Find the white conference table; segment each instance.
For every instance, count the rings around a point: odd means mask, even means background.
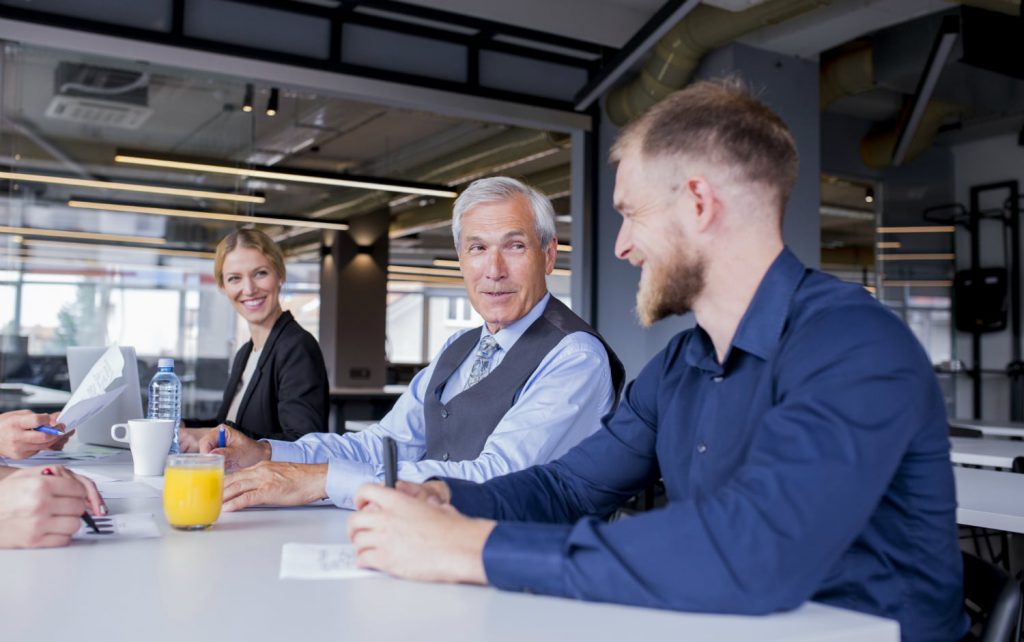
[[[1004,439],[984,439],[965,437],[950,437],[951,447],[950,456],[953,463],[965,465],[994,467],[1012,469],[1014,458],[1019,457],[1024,457],[1024,441],[1012,441]]]
[[[988,528],[1017,533],[1024,533],[1024,475],[1010,472],[977,469],[954,466],[958,507],[957,512],[957,524]]]
[[[756,617],[681,613],[505,592],[490,588],[419,583],[385,577],[338,580],[278,580],[282,543],[334,543],[347,541],[345,525],[349,512],[331,507],[247,511],[223,515],[210,531],[181,533],[170,528],[162,516],[160,498],[108,499],[112,512],[154,512],[162,533],[161,538],[94,542],[75,541],[65,549],[0,551],[0,636],[4,640],[136,640],[150,642],[194,642],[236,640],[248,642],[302,640],[453,642],[487,640],[491,642],[561,642],[567,639],[616,642],[637,638],[649,642],[757,640],[763,641],[898,642],[899,629],[897,622],[810,602],[792,612]],[[131,479],[130,465],[72,464],[120,479]]]
[[[987,421],[971,419],[953,418],[948,418],[948,424],[952,427],[977,430],[987,437],[1024,438],[1024,423],[1007,421],[1003,422]]]

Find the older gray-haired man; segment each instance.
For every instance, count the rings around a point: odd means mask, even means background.
[[[554,213],[548,198],[512,177],[494,177],[476,180],[456,200],[453,211],[453,233],[470,303],[485,321],[483,327],[454,334],[427,368],[420,372],[389,414],[364,432],[341,435],[313,433],[293,443],[268,440],[254,441],[235,431],[227,432],[227,448],[217,449],[212,431],[201,441],[201,450],[225,453],[229,466],[245,468],[227,478],[225,485],[225,509],[235,510],[256,504],[301,504],[327,497],[340,507],[351,507],[356,489],[368,480],[383,479],[383,438],[392,437],[398,444],[399,478],[417,482],[441,475],[480,482],[557,458],[599,427],[601,417],[614,407],[625,374],[619,360],[596,332],[547,291],[545,276],[553,270],[556,254]]]

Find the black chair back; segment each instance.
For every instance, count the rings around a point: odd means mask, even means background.
[[[1020,585],[1001,568],[967,552],[963,552],[965,608],[972,621],[972,632],[964,640],[978,640],[982,642],[1017,642],[1020,638],[1022,596]]]

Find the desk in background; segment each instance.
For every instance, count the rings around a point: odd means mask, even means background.
[[[405,385],[387,385],[381,388],[371,388],[343,387],[330,389],[330,399],[332,408],[331,419],[331,432],[342,432],[347,420],[379,420],[389,411],[400,396],[409,388]]]
[[[762,617],[690,614],[503,592],[490,588],[419,583],[386,578],[299,581],[278,579],[282,543],[325,543],[346,541],[345,523],[351,512],[330,507],[246,511],[226,515],[208,532],[181,532],[170,529],[163,518],[160,499],[109,500],[112,512],[154,512],[163,534],[162,538],[112,542],[75,542],[67,549],[0,552],[4,581],[0,585],[3,640],[143,640],[161,642],[243,640],[247,642],[401,640],[421,642],[456,642],[485,640],[493,642],[562,642],[568,639],[608,642],[639,639],[649,642],[758,640],[762,642],[898,642],[899,630],[896,622],[810,602],[794,611]],[[131,475],[130,464],[106,465],[77,466],[127,480]]]
[[[1013,441],[1005,439],[984,439],[965,437],[950,437],[951,449],[950,454],[952,462],[956,464],[1011,469],[1016,458],[1024,456],[1024,441]]]
[[[1024,438],[1024,423],[1016,422],[996,422],[971,419],[951,418],[947,420],[950,427],[980,431],[984,437]]]
[[[62,390],[54,389],[23,383],[0,383],[0,412],[5,412],[24,409],[29,409],[35,412],[53,412],[61,410],[70,397],[70,392]]]
[[[1024,475],[1010,472],[977,469],[954,466],[958,507],[957,512],[957,522],[962,525],[989,528],[1014,533],[1024,533]]]

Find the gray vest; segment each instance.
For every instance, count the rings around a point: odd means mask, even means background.
[[[426,446],[425,460],[459,461],[477,459],[493,430],[512,406],[517,394],[543,359],[565,336],[574,332],[587,332],[601,341],[607,351],[616,401],[621,391],[625,376],[623,365],[600,335],[552,295],[543,313],[524,333],[496,368],[474,386],[452,397],[446,405],[441,403],[442,392],[449,379],[464,361],[471,356],[480,339],[482,330],[466,332],[450,344],[438,358],[424,400]]]

